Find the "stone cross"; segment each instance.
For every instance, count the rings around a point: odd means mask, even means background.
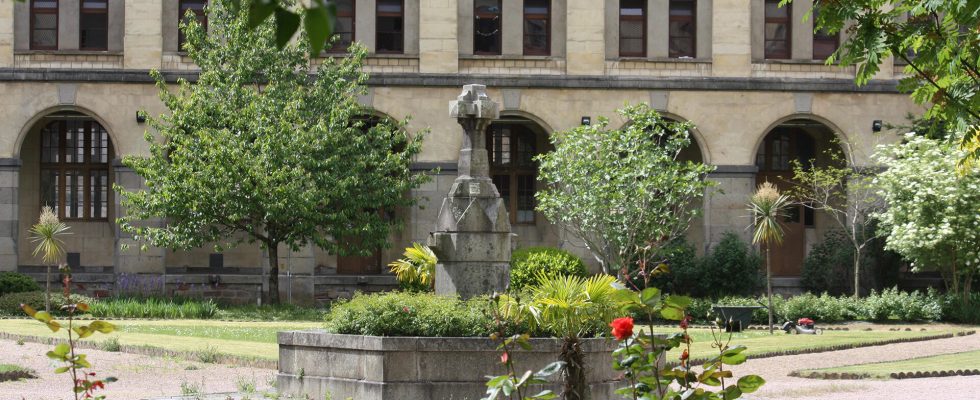
[[[435,290],[437,294],[458,295],[464,298],[505,290],[509,282],[509,263],[511,254],[512,236],[509,215],[496,187],[489,176],[489,164],[486,146],[486,130],[493,121],[499,117],[498,105],[487,97],[485,85],[472,84],[463,86],[463,91],[456,100],[450,102],[450,117],[455,118],[463,128],[465,136],[458,163],[458,175],[440,208],[435,231],[431,233],[428,243],[439,259],[435,276]]]
[[[459,176],[476,177],[489,177],[489,166],[487,149],[485,148],[486,138],[486,130],[492,121],[499,117],[499,111],[497,103],[489,99],[486,93],[486,86],[478,84],[464,85],[462,92],[455,101],[450,101],[449,105],[451,118],[455,118],[463,128],[465,136],[458,163],[458,172]]]

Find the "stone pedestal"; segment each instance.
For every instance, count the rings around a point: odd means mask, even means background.
[[[498,104],[487,98],[484,85],[466,85],[457,100],[450,103],[450,116],[458,119],[466,134],[459,158],[459,173],[441,207],[437,219],[437,228],[429,237],[428,243],[440,260],[436,267],[435,293],[447,295],[456,294],[464,298],[505,290],[509,281],[509,266],[513,237],[507,211],[498,191],[489,176],[489,166],[485,144],[485,132],[490,123],[499,116]]]

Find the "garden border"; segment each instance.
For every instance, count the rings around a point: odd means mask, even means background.
[[[173,357],[195,362],[201,362],[195,359],[201,352],[169,350],[153,346],[139,345],[121,345],[118,352],[156,357]],[[245,367],[272,369],[278,369],[278,360],[266,359],[233,355],[218,352],[214,364],[224,364]],[[0,340],[20,340],[28,342],[52,345],[65,342],[65,340],[57,338],[14,334],[0,331]],[[99,341],[77,341],[75,347],[103,351],[99,346]]]

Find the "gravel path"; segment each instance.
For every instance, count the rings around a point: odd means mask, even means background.
[[[757,374],[766,379],[767,383],[758,392],[751,394],[751,399],[833,399],[838,400],[861,399],[935,399],[952,400],[980,398],[980,378],[973,376],[911,379],[899,380],[825,380],[790,377],[789,373],[793,370],[834,367],[872,362],[893,361],[925,356],[960,352],[980,349],[980,333],[966,336],[920,342],[906,343],[867,347],[849,350],[801,355],[775,357],[748,361],[744,364],[733,368],[734,375]]]
[[[240,367],[218,364],[207,364],[163,357],[152,357],[132,354],[83,349],[83,353],[87,355],[99,377],[115,376],[120,381],[107,385],[108,399],[131,400],[182,394],[182,390],[195,390],[205,393],[238,392],[239,382],[253,385],[259,391],[267,390],[275,374],[274,370]],[[18,344],[9,340],[0,340],[0,363],[14,364],[34,370],[40,378],[13,382],[0,382],[0,400],[64,400],[70,397],[70,380],[66,374],[54,374],[52,365],[44,354],[54,346],[32,343]]]

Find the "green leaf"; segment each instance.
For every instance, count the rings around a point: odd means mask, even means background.
[[[49,312],[43,311],[37,311],[33,316],[33,318],[39,321],[47,324],[48,322],[52,321],[52,317]]]
[[[278,6],[276,1],[270,0],[254,0],[249,3],[248,18],[248,27],[251,29],[255,29],[277,10]]]
[[[67,372],[70,368],[68,367],[59,367],[54,369],[54,373],[59,374]]]
[[[687,296],[672,295],[665,298],[664,303],[669,306],[681,309],[685,309],[689,307],[693,299]]]
[[[89,324],[89,328],[104,334],[112,333],[116,329],[114,325],[108,322],[102,321],[95,321]]]
[[[550,376],[556,373],[561,371],[564,367],[564,362],[558,361],[550,363],[536,373],[537,376],[545,377]]]
[[[640,292],[640,299],[642,303],[648,306],[654,307],[659,305],[661,298],[660,299],[661,292],[659,288],[649,287]]]
[[[52,352],[56,355],[63,357],[70,353],[70,349],[71,350],[69,345],[65,343],[59,343],[54,349]]]
[[[720,361],[725,364],[730,365],[738,365],[744,363],[748,357],[743,353],[747,348],[743,345],[739,345],[727,349],[721,354]]]
[[[723,398],[728,399],[736,399],[742,396],[743,392],[739,388],[738,386],[734,385],[729,385],[724,391],[725,393]]]
[[[664,307],[660,312],[662,317],[669,320],[681,320],[684,318],[685,314],[684,310],[679,308],[671,307]]]
[[[488,381],[486,385],[489,387],[494,387],[498,386],[501,382],[509,377],[508,375],[502,375],[494,377]]]
[[[76,333],[78,335],[79,339],[83,339],[88,337],[95,333],[95,331],[86,326],[78,326],[73,328],[73,329]]]
[[[275,9],[276,27],[276,44],[281,48],[286,46],[298,29],[300,24],[300,16],[290,11],[280,8]]]
[[[332,2],[328,5],[321,5],[307,9],[304,18],[304,25],[310,41],[311,51],[311,58],[319,55],[326,42],[333,33],[334,28],[332,15],[335,15],[335,6]]]
[[[756,375],[747,375],[742,377],[737,381],[737,385],[738,389],[745,393],[750,393],[754,392],[760,388],[766,381],[761,377]]]

